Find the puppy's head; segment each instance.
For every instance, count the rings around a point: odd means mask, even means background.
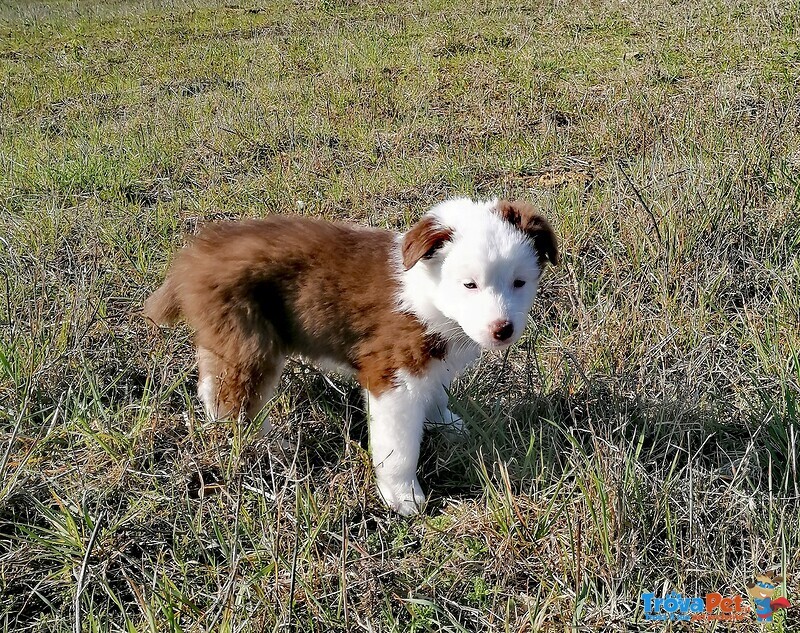
[[[486,349],[502,349],[516,342],[522,334],[527,316],[537,292],[540,274],[546,263],[557,264],[558,252],[555,234],[545,218],[528,203],[506,201],[476,202],[466,199],[456,199],[437,205],[405,235],[402,248],[403,264],[407,271],[413,268],[420,278],[410,292],[426,294],[424,300],[433,304],[440,313],[458,324],[465,334]]]

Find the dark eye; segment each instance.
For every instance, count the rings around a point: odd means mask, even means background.
[[[468,283],[464,283],[464,287],[468,289],[476,289],[477,287],[476,283],[474,282],[466,282]]]
[[[513,286],[516,288],[520,288],[524,286],[526,282],[523,280],[518,279],[513,282]]]

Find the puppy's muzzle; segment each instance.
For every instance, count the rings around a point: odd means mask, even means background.
[[[514,330],[513,324],[509,321],[505,320],[500,320],[493,323],[491,326],[492,337],[499,342],[504,342],[508,340],[512,337]]]

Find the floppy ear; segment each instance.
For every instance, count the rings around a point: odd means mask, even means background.
[[[428,259],[448,241],[452,238],[452,229],[440,225],[437,220],[429,216],[425,216],[408,231],[403,239],[402,250],[403,265],[405,270],[409,270],[421,259]]]
[[[547,262],[554,265],[558,265],[559,257],[557,238],[552,228],[544,216],[538,213],[532,205],[523,201],[512,201],[502,200],[497,203],[496,211],[502,218],[524,233],[530,238],[537,253],[540,266],[542,266]]]

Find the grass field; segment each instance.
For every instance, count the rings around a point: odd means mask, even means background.
[[[4,631],[761,631],[800,631],[800,608],[781,612],[767,628],[756,623],[684,624],[645,622],[640,594],[745,595],[745,582],[759,571],[780,570],[790,599],[800,603],[800,401],[800,4],[791,0],[588,0],[510,3],[499,1],[180,3],[148,2],[0,2],[0,625]],[[189,332],[150,328],[137,313],[186,235],[208,220],[293,212],[404,229],[432,203],[456,195],[523,197],[539,204],[562,237],[563,263],[545,277],[524,341],[505,356],[487,356],[457,385],[452,398],[471,429],[471,438],[453,443],[435,434],[425,439],[419,476],[433,497],[424,515],[408,520],[387,513],[373,489],[362,400],[353,383],[290,363],[271,413],[298,447],[292,455],[275,456],[251,429],[204,422],[198,408]]]

